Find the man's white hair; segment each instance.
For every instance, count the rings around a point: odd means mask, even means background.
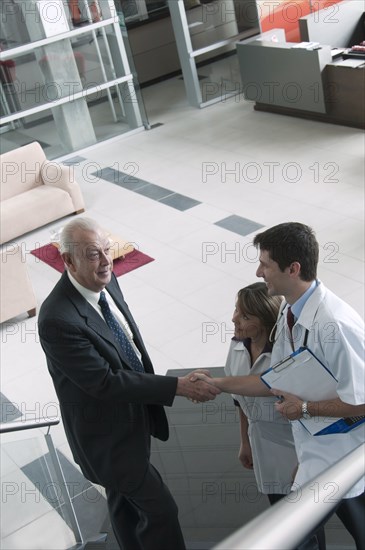
[[[66,253],[72,254],[75,249],[78,243],[75,240],[74,234],[78,230],[88,231],[103,234],[107,237],[107,232],[94,220],[90,218],[85,217],[81,217],[72,220],[68,224],[64,226],[61,232],[60,237],[59,249],[61,254]]]

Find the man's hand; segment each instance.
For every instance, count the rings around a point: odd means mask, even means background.
[[[280,398],[276,404],[275,402],[275,409],[285,418],[289,420],[299,420],[302,416],[302,406],[303,400],[292,394],[279,390],[272,389],[271,392],[275,395]]]
[[[188,374],[184,377],[179,377],[177,385],[176,395],[186,397],[194,402],[203,402],[215,399],[216,395],[221,394],[220,390],[207,383],[206,381],[211,379],[208,371],[199,368],[198,370]],[[204,376],[204,380],[197,377]]]
[[[200,380],[217,388],[216,381],[216,379],[212,378],[212,377],[209,371],[204,369],[198,369],[189,374],[189,379],[193,382],[195,382]]]

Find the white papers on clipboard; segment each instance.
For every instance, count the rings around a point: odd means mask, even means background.
[[[337,380],[332,374],[314,355],[308,348],[301,348],[292,354],[278,363],[261,375],[261,379],[271,388],[282,390],[294,394],[304,400],[313,401],[317,401],[334,399],[338,397],[336,390],[337,386]],[[344,418],[326,417],[313,417],[308,419],[300,419],[301,424],[313,435],[323,435],[333,433],[344,433],[356,427],[360,424],[365,421],[365,417]]]

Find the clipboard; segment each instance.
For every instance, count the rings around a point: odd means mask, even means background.
[[[289,356],[274,365],[260,376],[262,381],[270,388],[286,391],[298,396],[304,400],[315,401],[328,400],[338,398],[337,389],[337,380],[322,362],[306,347],[301,347]],[[298,420],[307,430],[312,435],[316,436],[337,433],[345,433],[355,428],[365,421],[365,416],[359,417],[343,418],[335,417],[314,417],[307,419],[302,418]]]

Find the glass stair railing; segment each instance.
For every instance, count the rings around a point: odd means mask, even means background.
[[[60,422],[59,418],[27,421],[18,420],[0,424],[1,450],[1,528],[0,549],[5,550],[21,549],[26,550],[98,550],[107,549],[106,543],[107,535],[94,530],[106,523],[108,517],[105,498],[101,492],[83,477],[72,462],[61,452],[55,448],[51,434],[51,428]]]

